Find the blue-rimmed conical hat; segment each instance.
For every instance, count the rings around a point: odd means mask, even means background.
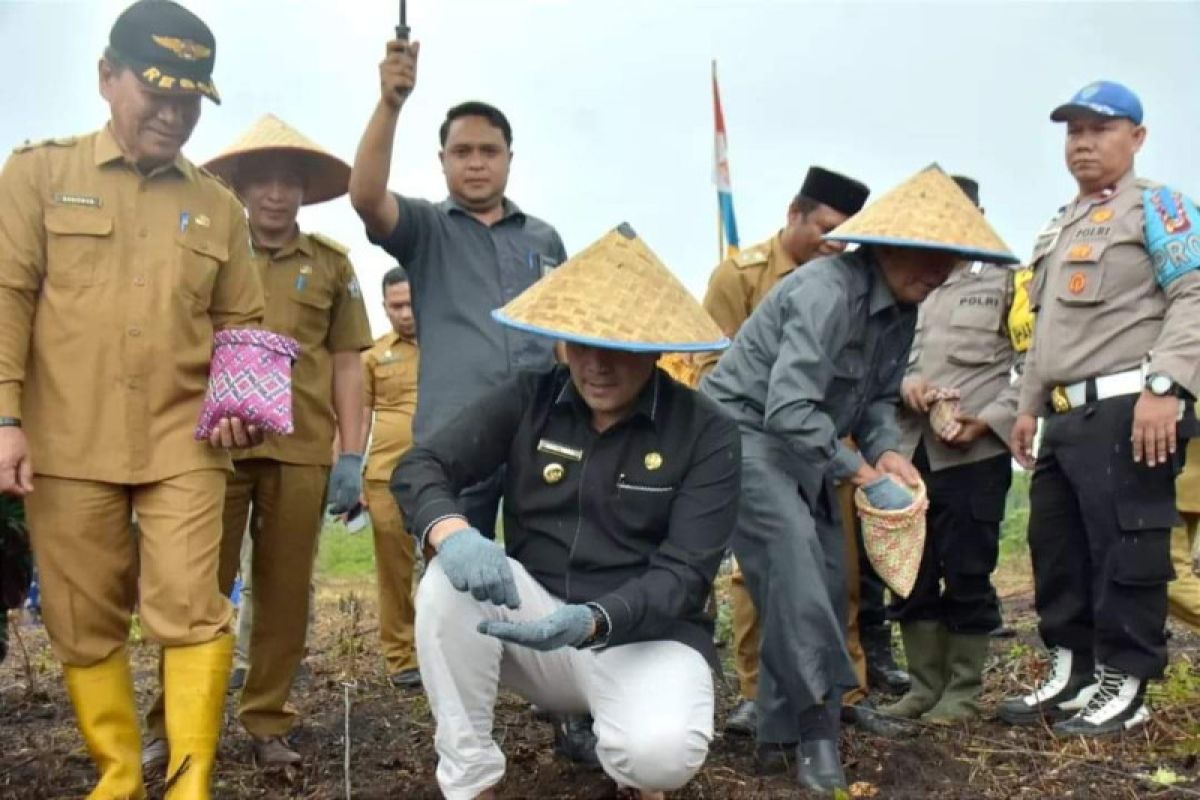
[[[867,206],[826,235],[825,239],[871,245],[890,245],[948,251],[973,260],[1001,263],[1017,263],[1018,259],[993,229],[980,211],[946,173],[935,164],[923,170]]]
[[[725,349],[731,343],[701,305],[627,224],[622,224],[557,268],[501,308],[492,312],[493,317],[504,325],[527,332],[598,347],[638,352],[689,352]]]

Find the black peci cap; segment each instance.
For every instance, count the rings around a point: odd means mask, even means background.
[[[139,0],[122,12],[110,30],[109,46],[115,55],[132,69],[146,87],[156,92],[172,94],[201,94],[216,103],[221,101],[211,77],[215,61],[216,42],[212,32],[200,18],[182,6],[170,0]]]
[[[846,215],[853,215],[862,209],[869,195],[869,188],[859,181],[821,167],[814,166],[809,169],[798,196],[826,205]]]

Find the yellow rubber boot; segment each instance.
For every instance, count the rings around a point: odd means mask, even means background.
[[[170,753],[166,797],[170,800],[208,800],[223,716],[226,690],[231,667],[234,639],[233,635],[223,634],[212,641],[201,644],[164,648],[163,670],[166,730]]]
[[[131,672],[126,647],[121,647],[104,660],[87,667],[63,666],[65,681],[86,746],[100,773],[99,780],[87,800],[139,800],[146,797],[140,765],[140,733]]]

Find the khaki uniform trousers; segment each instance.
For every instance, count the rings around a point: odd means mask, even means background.
[[[1171,558],[1177,577],[1168,586],[1169,614],[1194,630],[1200,631],[1200,579],[1193,573],[1192,562],[1192,551],[1200,522],[1200,512],[1180,511],[1184,524],[1173,529],[1171,533]]]
[[[379,594],[379,613],[381,646],[388,673],[392,675],[418,667],[415,648],[414,630],[415,612],[414,592],[415,538],[407,532],[402,514],[385,480],[367,480],[364,485],[373,529],[375,556]]]
[[[735,558],[730,585],[735,669],[738,676],[741,697],[750,700],[757,698],[759,655],[761,636],[757,612],[745,583],[744,575]],[[859,521],[853,500],[854,486],[848,482],[840,485],[837,490],[847,550],[846,566],[849,595],[849,618],[847,622],[846,642],[861,687],[846,694],[844,702],[851,705],[859,702],[866,697],[866,660],[859,636],[858,625],[858,611],[860,595],[858,536]]]
[[[293,727],[297,714],[288,702],[294,677],[304,655],[309,606],[309,593],[317,540],[322,526],[329,467],[289,464],[267,459],[248,459],[235,462],[235,473],[228,479],[220,554],[219,583],[221,591],[228,596],[238,572],[244,532],[252,536],[252,569],[253,597],[248,671],[236,713],[246,730],[254,737],[283,736]],[[164,738],[161,693],[146,717],[150,738]]]
[[[135,604],[147,639],[165,647],[206,643],[229,631],[233,610],[218,587],[218,556],[221,539],[221,512],[227,473],[217,469],[192,471],[149,484],[129,485],[41,476],[35,477],[35,491],[24,500],[42,592],[42,613],[55,657],[67,665],[83,667],[98,663],[127,643]],[[130,521],[136,511],[141,535],[133,536]]]

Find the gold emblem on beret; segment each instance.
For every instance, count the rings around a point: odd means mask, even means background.
[[[184,61],[192,61],[209,57],[212,53],[212,49],[193,41],[176,37],[152,35],[153,41],[161,47],[168,50]]]
[[[543,477],[546,483],[552,485],[561,481],[565,474],[565,469],[561,464],[552,462],[546,465],[543,470]]]
[[[662,466],[664,461],[663,456],[659,453],[653,451],[646,454],[644,458],[644,464],[647,470],[654,471],[660,469]]]

